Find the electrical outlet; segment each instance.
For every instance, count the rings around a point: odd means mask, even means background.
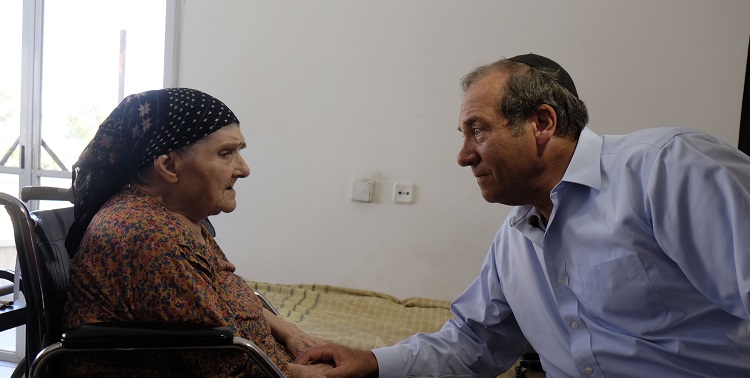
[[[393,198],[394,203],[401,204],[410,204],[414,202],[414,187],[412,184],[402,183],[394,183]]]

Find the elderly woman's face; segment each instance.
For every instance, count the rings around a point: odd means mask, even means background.
[[[234,185],[237,179],[249,176],[249,168],[240,154],[240,150],[246,147],[246,143],[239,126],[235,124],[224,127],[200,140],[183,156],[177,157],[178,166],[178,181],[175,194],[184,208],[181,210],[196,221],[221,212],[232,212],[236,207],[236,203]]]

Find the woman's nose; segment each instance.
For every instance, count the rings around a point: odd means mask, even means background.
[[[248,177],[250,173],[250,169],[248,165],[240,154],[238,154],[238,165],[237,170],[239,174],[238,175],[243,178]]]

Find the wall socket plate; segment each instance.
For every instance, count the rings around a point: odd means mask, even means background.
[[[414,185],[407,183],[398,183],[398,182],[394,184],[393,193],[393,199],[394,203],[401,204],[410,204],[414,202]]]

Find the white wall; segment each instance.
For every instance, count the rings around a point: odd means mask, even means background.
[[[532,51],[555,59],[569,71],[590,111],[592,129],[600,133],[622,133],[645,127],[677,125],[703,129],[736,145],[750,25],[750,2],[743,0],[717,2],[676,0],[564,1],[341,0],[305,1],[183,1],[178,75],[179,85],[202,89],[222,99],[237,113],[250,147],[243,153],[251,167],[251,176],[238,184],[238,210],[214,218],[221,246],[243,276],[256,280],[283,283],[322,283],[382,291],[401,297],[414,296],[453,299],[475,278],[494,234],[509,208],[484,202],[468,169],[460,168],[454,161],[462,139],[456,130],[461,76],[479,64]],[[349,201],[349,186],[353,177],[370,176],[378,179],[376,203],[356,203]],[[397,180],[412,181],[417,187],[415,205],[396,205],[390,200],[392,184]]]

